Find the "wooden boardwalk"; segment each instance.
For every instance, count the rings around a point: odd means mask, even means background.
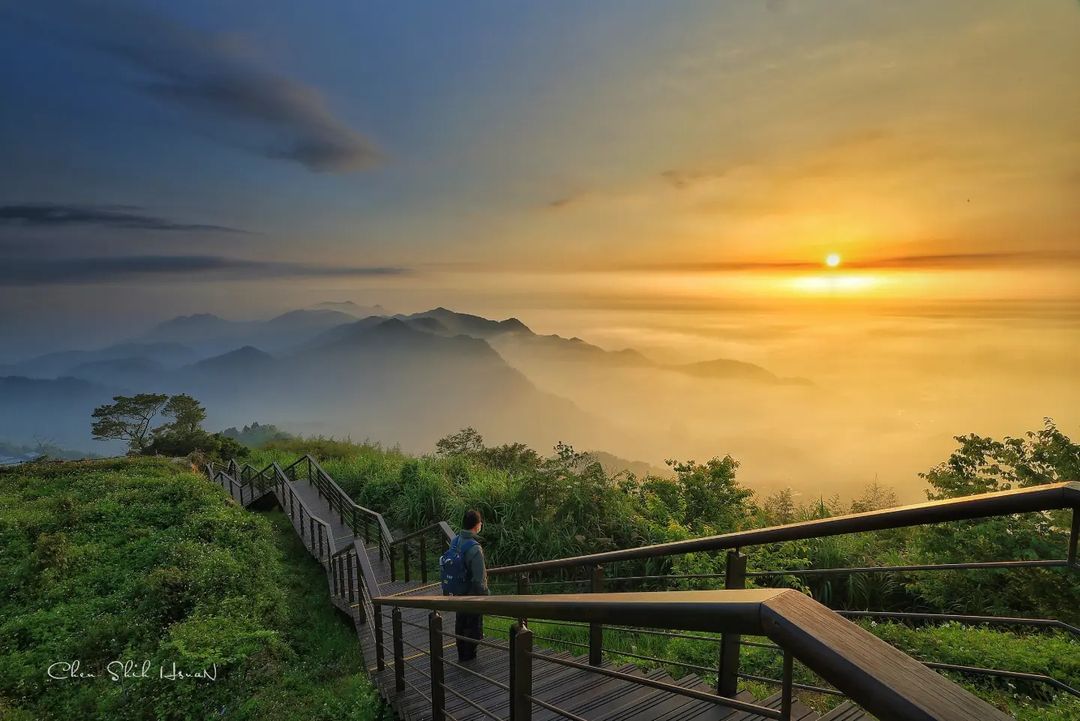
[[[765,717],[618,679],[537,660],[533,674],[533,696],[588,721],[764,721]],[[396,692],[390,610],[383,609],[385,668],[380,672],[376,665],[374,609],[362,590],[358,573],[353,576],[353,603],[331,591],[330,601],[354,622],[369,677],[401,721],[431,721],[428,612],[420,609],[401,608],[405,690]],[[454,638],[444,638],[444,665],[447,717],[453,721],[502,721],[509,718],[509,650],[506,640],[489,636],[473,662],[458,664]],[[328,503],[308,480],[288,481],[307,514],[327,523],[335,551],[346,548],[356,541],[363,544],[332,510]],[[389,563],[381,558],[375,542],[365,548],[379,586],[376,595],[440,595],[438,583],[392,581]],[[631,664],[617,665],[607,662],[602,667],[712,693],[712,688],[693,674],[674,680],[662,669],[642,670]],[[862,721],[871,717],[847,702],[822,717],[795,701],[791,716],[794,721]],[[779,710],[780,694],[759,701],[743,690],[736,698]],[[537,645],[542,655],[588,663],[587,656],[578,656]],[[565,717],[536,705],[533,712],[534,721],[552,721]],[[443,613],[443,631],[454,631],[454,613]],[[247,506],[268,494],[249,493],[242,500]]]

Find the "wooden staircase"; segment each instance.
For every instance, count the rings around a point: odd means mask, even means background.
[[[376,660],[376,610],[358,572],[335,565],[334,558],[351,547],[364,550],[377,586],[376,596],[440,596],[438,583],[394,580],[387,554],[377,538],[369,543],[354,533],[321,489],[304,478],[291,478],[275,465],[272,480],[263,473],[243,481],[246,475],[230,463],[229,472],[209,467],[210,475],[241,505],[265,504],[270,495],[291,519],[295,530],[318,561],[327,569],[331,602],[354,622],[369,677],[401,721],[427,721],[431,718],[428,611],[420,609],[400,609],[405,691],[396,691],[392,652],[387,654],[381,671]],[[574,668],[539,662],[533,674],[532,696],[586,721],[765,721],[765,716],[636,684],[627,679],[613,678]],[[503,639],[487,637],[473,662],[458,665],[454,639],[443,638],[446,717],[452,721],[502,721],[510,717],[509,676],[509,644]],[[600,668],[617,670],[635,677],[662,681],[712,694],[713,688],[693,674],[674,680],[663,669],[642,670],[631,664],[619,666],[606,661]],[[790,718],[796,721],[857,721],[873,718],[848,701],[822,716],[794,701]],[[744,690],[735,698],[779,710],[781,693],[759,701]],[[587,663],[589,658],[538,646],[536,650],[544,656]],[[381,619],[385,648],[391,648],[391,612],[383,607]],[[537,705],[532,716],[537,721],[546,721],[568,717]],[[454,631],[454,612],[443,612],[443,629]]]

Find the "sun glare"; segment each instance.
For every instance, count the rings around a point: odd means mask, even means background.
[[[826,256],[825,261],[826,265],[831,268],[835,268],[839,266],[841,262],[841,256],[837,253],[831,253]]]

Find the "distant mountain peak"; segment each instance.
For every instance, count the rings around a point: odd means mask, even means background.
[[[280,325],[298,323],[316,322],[324,324],[329,323],[346,323],[355,320],[357,316],[338,310],[322,308],[320,309],[301,309],[289,311],[270,319],[267,323],[271,325]]]
[[[240,365],[250,366],[254,364],[262,365],[274,360],[273,356],[251,345],[247,345],[223,354],[207,358],[189,366],[197,368],[217,368],[232,367]]]
[[[499,322],[500,325],[504,327],[510,332],[519,332],[532,333],[530,328],[516,317],[511,317]]]

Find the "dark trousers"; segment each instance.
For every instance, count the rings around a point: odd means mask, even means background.
[[[455,623],[455,634],[479,640],[483,638],[483,615],[469,614],[457,612]],[[478,644],[458,639],[456,643],[459,661],[466,661],[476,658]]]

